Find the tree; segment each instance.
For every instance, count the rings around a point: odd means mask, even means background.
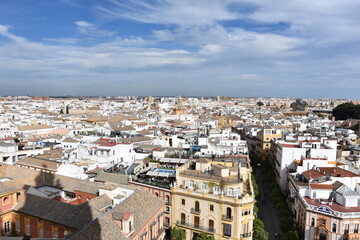
[[[296,101],[292,103],[291,103],[290,107],[291,107],[293,111],[303,111],[306,109],[304,108],[308,106],[308,104],[304,101],[303,101],[300,99],[296,99]]]
[[[263,106],[265,104],[261,101],[258,101],[257,104],[257,106]]]
[[[356,105],[351,102],[347,102],[339,105],[333,109],[333,116],[334,116],[336,120],[358,119],[360,119],[360,105]]]
[[[175,227],[172,229],[171,236],[172,238],[176,240],[185,240],[186,238],[186,234],[185,230],[181,229],[177,227]]]
[[[298,240],[300,239],[297,231],[295,230],[293,231],[289,231],[285,233],[285,240]]]
[[[264,228],[264,222],[259,219],[255,219],[253,223],[253,240],[269,240],[268,233]]]
[[[196,240],[214,240],[214,236],[209,234],[203,233],[199,234],[195,239]]]

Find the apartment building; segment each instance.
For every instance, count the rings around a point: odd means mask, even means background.
[[[359,228],[360,220],[360,184],[360,176],[349,171],[336,167],[318,167],[304,172],[301,174],[290,174],[289,178],[288,195],[290,206],[293,210],[297,224],[303,235],[303,239],[308,240],[347,240],[360,238]]]
[[[318,166],[328,166],[328,164],[332,164],[329,166],[334,166],[336,163],[336,154],[337,140],[333,139],[321,138],[314,137],[311,139],[300,139],[293,141],[287,141],[279,140],[274,142],[270,152],[270,156],[271,162],[273,166],[276,178],[277,179],[281,189],[285,192],[287,180],[287,171],[296,169],[296,165],[298,165],[299,169],[308,170],[312,168],[316,164],[321,164]]]
[[[239,157],[216,159],[211,160],[204,158],[195,160],[177,168],[175,186],[171,188],[172,194],[172,226],[177,226],[186,231],[186,240],[195,239],[200,233],[205,233],[213,235],[217,240],[224,239],[252,239],[253,208],[255,200],[252,189],[251,180],[251,170],[248,157],[244,156]]]
[[[262,161],[263,160],[268,160],[270,154],[270,150],[272,142],[272,140],[279,139],[283,136],[280,129],[273,128],[268,126],[265,126],[262,130],[257,133],[256,147],[255,151],[257,156],[261,156]]]
[[[0,237],[21,237],[28,236],[32,238],[71,239],[118,239],[146,240],[163,239],[165,235],[163,217],[165,202],[146,192],[126,185],[92,182],[71,178],[14,166],[0,166]]]

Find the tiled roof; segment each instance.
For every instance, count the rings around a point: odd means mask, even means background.
[[[102,214],[101,209],[112,204],[111,199],[106,195],[104,195],[86,203],[79,205],[74,205],[54,200],[33,195],[27,194],[24,201],[21,202],[14,207],[14,211],[17,212],[33,216],[55,223],[70,227],[75,229],[79,229],[94,219]]]
[[[95,181],[98,182],[106,182],[122,184],[128,184],[128,180],[129,176],[127,175],[111,173],[101,172],[95,177]]]
[[[329,184],[320,184],[310,183],[309,186],[313,189],[317,189],[322,190],[320,189],[327,190],[331,190],[333,189],[333,185]]]
[[[120,226],[116,224],[112,214],[123,216],[124,213],[129,212],[133,214],[134,218],[134,231],[131,236],[139,235],[139,232],[159,210],[163,208],[165,203],[164,201],[149,193],[143,190],[139,190],[136,192],[123,202],[115,207],[113,210],[105,214],[100,217],[90,225],[72,236],[71,239],[77,239],[81,240],[86,239],[95,239],[94,236],[96,236],[96,239],[109,240],[117,240],[128,239],[121,231]]]
[[[36,130],[43,129],[50,129],[53,127],[46,125],[30,125],[28,126],[19,126],[16,128],[20,131]]]
[[[320,178],[321,177],[325,177],[326,175],[315,170],[311,169],[312,170],[305,171],[302,173],[305,178],[309,180],[312,179]]]

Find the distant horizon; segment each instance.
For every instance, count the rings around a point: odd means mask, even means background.
[[[280,99],[303,99],[308,100],[306,99],[313,100],[341,100],[356,101],[360,101],[360,97],[359,99],[343,98],[311,98],[289,97],[260,97],[252,96],[248,97],[244,96],[227,96],[223,95],[209,96],[193,95],[195,96],[181,95],[100,95],[96,96],[88,95],[10,95],[4,96],[6,95],[0,95],[0,97],[4,98],[5,97],[39,97],[60,98],[79,98],[83,97],[92,98],[104,98],[111,97],[109,98],[126,97],[134,97],[145,98],[149,97],[160,98],[176,98],[180,97],[195,98],[215,98],[220,97],[241,98],[253,98],[262,99],[260,98],[267,99],[275,98]]]
[[[288,1],[202,0],[151,0],[54,0],[50,1],[36,0],[18,0],[14,1],[0,1],[0,95],[57,95],[112,96],[125,95],[134,96],[161,95],[251,96],[286,97],[322,99],[358,99],[360,90],[360,27],[359,2],[355,0],[343,1]]]

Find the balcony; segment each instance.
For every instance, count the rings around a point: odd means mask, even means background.
[[[237,176],[233,176],[223,177],[217,176],[210,171],[211,172],[203,172],[192,170],[185,170],[181,172],[180,171],[180,175],[191,177],[195,177],[205,179],[210,179],[224,182],[225,183],[239,183],[243,182],[243,180]]]
[[[242,234],[241,233],[240,238],[243,239],[251,237],[251,233],[244,233],[246,234]]]
[[[198,224],[194,224],[182,221],[177,221],[176,223],[177,225],[182,227],[189,228],[193,229],[198,230],[212,234],[215,233],[215,229],[213,228],[209,228],[203,227]]]
[[[225,221],[233,221],[233,216],[229,216],[225,214],[222,215],[222,220]]]
[[[196,214],[200,214],[201,212],[201,210],[200,209],[192,208],[191,209],[191,213]]]

